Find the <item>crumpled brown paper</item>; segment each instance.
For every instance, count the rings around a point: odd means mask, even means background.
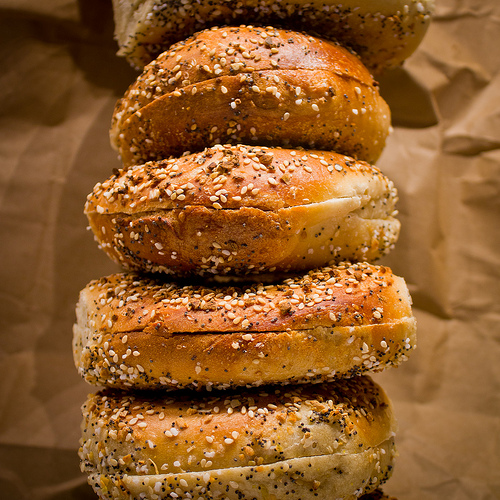
[[[375,376],[392,398],[399,422],[398,445],[400,454],[394,474],[384,490],[400,500],[487,500],[500,498],[500,86],[500,4],[495,0],[437,0],[437,14],[420,49],[401,67],[380,77],[382,92],[392,108],[394,130],[378,166],[394,181],[400,192],[399,208],[402,231],[399,243],[385,262],[408,281],[418,322],[419,347],[406,364]],[[137,74],[116,56],[110,0],[0,0],[0,243],[0,498],[39,500],[96,499],[79,470],[77,454],[81,405],[91,388],[79,379],[72,362],[71,342],[74,308],[80,288],[93,279],[118,270],[96,247],[82,212],[86,195],[120,163],[109,145],[108,131],[113,105]]]

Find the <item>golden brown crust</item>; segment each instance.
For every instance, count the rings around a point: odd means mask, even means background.
[[[374,80],[368,70],[350,53],[339,45],[324,42],[302,33],[282,30],[255,28],[243,26],[202,31],[176,44],[158,56],[152,63],[147,66],[118,103],[115,110],[112,129],[121,128],[123,123],[135,112],[160,97],[180,89],[218,78],[243,75],[256,72],[308,70],[330,71],[340,76],[349,76],[364,86],[374,86]]]
[[[83,408],[82,436],[80,454],[83,470],[99,481],[94,486],[98,492],[105,484],[111,491],[114,485],[120,485],[137,495],[159,482],[160,498],[169,498],[170,490],[188,492],[196,498],[218,498],[217,487],[227,492],[226,485],[233,490],[229,498],[242,498],[242,488],[255,489],[254,482],[272,491],[279,487],[288,490],[286,478],[297,488],[301,498],[323,498],[326,492],[336,491],[336,498],[355,498],[363,492],[373,490],[390,475],[394,455],[393,440],[396,425],[390,401],[381,388],[367,377],[356,377],[336,384],[292,387],[285,389],[267,388],[266,392],[256,391],[186,394],[178,392],[172,397],[106,392],[90,395]],[[317,475],[306,477],[311,466]],[[264,491],[254,498],[269,498]]]
[[[126,57],[131,64],[142,68],[172,44],[189,36],[196,31],[214,26],[237,25],[244,23],[274,25],[318,34],[322,37],[337,41],[354,49],[372,72],[380,72],[385,68],[400,65],[419,45],[429,25],[434,6],[433,0],[385,0],[381,2],[370,0],[345,0],[338,2],[327,0],[280,0],[241,0],[237,8],[229,1],[189,0],[144,0],[138,8],[129,0],[114,0],[115,34],[120,47],[118,54]]]
[[[399,222],[394,218],[397,192],[392,183],[375,167],[342,155],[326,152],[243,146],[219,146],[206,149],[202,152],[159,162],[153,162],[117,173],[103,183],[98,183],[88,197],[85,209],[91,227],[101,248],[114,260],[129,270],[159,271],[177,275],[239,275],[309,269],[344,260],[373,261],[390,251],[399,235]]]
[[[282,384],[315,382],[380,370],[405,360],[415,346],[416,328],[411,309],[411,301],[404,280],[393,275],[388,268],[358,263],[319,270],[300,277],[290,278],[277,285],[228,286],[213,288],[202,286],[167,284],[133,274],[113,275],[90,283],[80,294],[73,342],[75,363],[81,375],[90,383],[119,388],[223,388],[277,383]]]
[[[207,146],[220,143],[240,143],[292,147],[304,147],[338,151],[373,163],[382,152],[390,125],[390,109],[380,95],[376,83],[357,57],[335,44],[295,32],[267,28],[239,27],[207,30],[171,47],[149,65],[116,106],[110,132],[112,145],[119,151],[125,166],[201,150]]]

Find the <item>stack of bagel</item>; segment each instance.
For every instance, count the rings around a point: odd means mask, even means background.
[[[73,344],[74,362],[83,379],[99,388],[84,404],[80,458],[89,482],[101,499],[253,499],[280,500],[385,498],[379,487],[390,477],[394,464],[396,423],[390,399],[368,375],[405,361],[416,346],[416,326],[407,285],[387,267],[374,263],[394,247],[399,233],[396,187],[374,164],[383,150],[390,130],[390,111],[372,75],[400,63],[416,48],[430,21],[431,2],[387,1],[384,13],[367,1],[294,3],[244,0],[238,3],[184,0],[135,2],[114,0],[116,31],[121,54],[142,71],[114,108],[110,136],[124,166],[94,187],[84,208],[99,247],[121,266],[121,272],[92,281],[81,291],[76,310]]]

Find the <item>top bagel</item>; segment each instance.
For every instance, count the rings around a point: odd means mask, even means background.
[[[110,131],[112,145],[119,151],[125,166],[181,155],[187,151],[194,152],[219,143],[298,147],[335,151],[373,164],[383,150],[390,126],[390,109],[378,92],[378,85],[360,59],[339,45],[296,32],[267,28],[239,27],[206,30],[173,46],[149,64],[116,105]]]
[[[340,2],[328,0],[241,0],[236,4],[227,0],[214,1],[210,0],[149,0],[138,2],[127,0],[114,0],[115,34],[119,47],[118,54],[125,57],[134,67],[143,67],[172,44],[187,37],[196,31],[218,25],[235,25],[243,23],[268,24],[316,33],[327,39],[335,39],[356,51],[371,71],[377,73],[386,68],[399,65],[417,48],[428,28],[434,7],[434,0],[344,0]]]

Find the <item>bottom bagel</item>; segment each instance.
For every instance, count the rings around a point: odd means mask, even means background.
[[[101,499],[218,499],[275,500],[288,498],[296,500],[321,499],[354,499],[376,490],[391,474],[395,454],[394,443],[395,420],[390,402],[383,390],[368,377],[361,376],[329,384],[300,386],[286,388],[266,387],[267,392],[255,389],[240,392],[178,393],[173,397],[147,394],[104,391],[90,396],[84,406],[80,454],[82,471],[87,473],[89,482]]]

